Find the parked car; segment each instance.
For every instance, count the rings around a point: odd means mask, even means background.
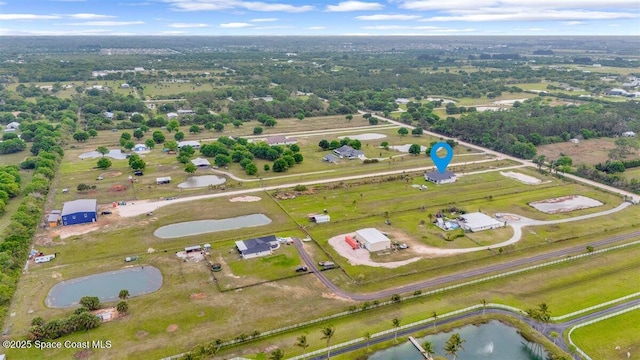
[[[103,212],[102,210],[101,215],[107,215],[112,214],[112,211],[106,210],[104,211]]]
[[[335,264],[333,262],[327,261],[317,263],[322,267],[323,270],[335,268]]]
[[[141,170],[136,170],[134,173],[135,176],[141,176],[143,175],[143,171]]]
[[[399,244],[399,249],[408,249],[409,247],[409,245],[405,244],[401,244],[400,246]]]
[[[295,271],[298,272],[304,272],[308,271],[308,267],[304,266],[298,266]]]
[[[103,176],[99,176],[95,179],[99,180],[103,180],[105,178]]]

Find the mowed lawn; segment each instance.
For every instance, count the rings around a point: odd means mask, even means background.
[[[616,360],[629,359],[626,353],[630,353],[632,358],[640,352],[640,315],[640,310],[635,310],[631,311],[575,330],[572,334],[572,339],[577,346],[594,359],[605,359]]]

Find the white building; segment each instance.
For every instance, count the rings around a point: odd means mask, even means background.
[[[431,172],[425,172],[424,176],[425,180],[438,184],[443,184],[452,183],[456,181],[457,179],[456,175],[452,172],[448,171],[443,171],[445,172],[441,173],[438,171],[435,171]]]
[[[167,113],[167,117],[169,120],[178,118],[179,115],[178,114],[174,112],[169,112],[171,113]]]
[[[196,149],[196,150],[200,148],[200,143],[197,141],[182,141],[178,142],[178,149],[180,149],[185,146],[190,146],[194,149]]]
[[[134,147],[134,151],[137,152],[143,152],[148,150],[147,146],[144,144],[136,144]]]
[[[240,241],[236,241],[236,246],[241,255],[244,260],[258,257],[271,255],[273,253],[273,249],[277,249],[279,245],[275,235],[266,236],[252,239]]]
[[[6,125],[5,130],[15,130],[19,128],[20,124],[20,123],[13,121],[15,122],[10,122],[10,123]]]
[[[364,228],[356,231],[355,239],[359,242],[364,245],[367,250],[371,252],[386,250],[390,249],[391,242],[389,238],[383,234],[378,230],[374,228]]]
[[[626,131],[628,132],[624,132],[620,135],[623,137],[635,137],[636,135],[636,133],[632,131]]]
[[[497,228],[505,226],[505,223],[497,220],[489,216],[479,212],[465,214],[461,216],[462,220],[461,226],[467,231],[475,232],[480,231]]]

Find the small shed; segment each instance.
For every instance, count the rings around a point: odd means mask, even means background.
[[[20,124],[20,123],[13,121],[15,122],[10,122],[10,123],[6,125],[5,129],[8,130],[15,130],[19,128]]]
[[[314,222],[319,224],[321,223],[325,223],[330,222],[330,215],[324,214],[317,214],[309,216],[309,219]]]
[[[54,254],[50,254],[52,255],[47,255],[36,257],[34,259],[35,263],[40,263],[49,262],[57,256]]]
[[[179,142],[178,143],[178,149],[180,149],[185,146],[190,146],[194,149],[196,150],[200,148],[200,143],[197,141],[181,141]]]
[[[179,115],[178,114],[174,112],[169,112],[171,113],[167,113],[167,117],[169,120],[178,118]]]
[[[158,177],[160,178],[156,178],[156,183],[157,185],[164,184],[169,184],[171,181],[171,177]]]
[[[378,230],[374,228],[364,228],[366,229],[357,230],[355,235],[355,239],[359,242],[363,244],[365,248],[371,252],[386,250],[390,249],[391,242],[389,238]]]
[[[136,144],[134,147],[134,151],[137,152],[147,151],[148,149],[146,145],[144,144]]]
[[[210,166],[211,165],[209,161],[206,159],[199,157],[190,161],[196,166],[200,168],[205,168]]]
[[[61,211],[59,210],[52,210],[48,216],[47,217],[47,223],[49,227],[57,227],[60,223],[60,219]]]

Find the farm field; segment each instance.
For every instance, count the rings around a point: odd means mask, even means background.
[[[611,359],[629,359],[627,353],[631,353],[631,358],[640,351],[640,344],[637,340],[640,335],[640,313],[637,309],[575,330],[572,334],[572,339],[577,346],[594,358]]]

